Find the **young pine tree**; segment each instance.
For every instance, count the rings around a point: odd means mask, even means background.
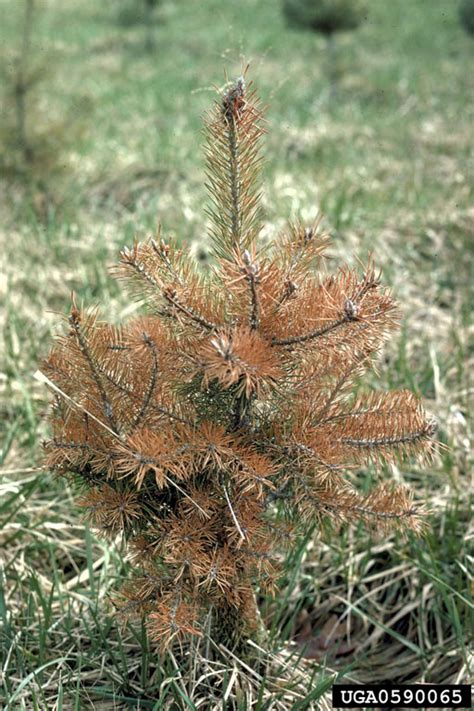
[[[61,118],[55,116],[54,101],[45,101],[48,96],[48,81],[59,63],[39,46],[37,32],[42,13],[36,0],[23,0],[15,4],[20,19],[18,48],[14,51],[6,49],[0,59],[0,184],[2,191],[10,185],[22,187],[18,195],[16,190],[9,194],[5,202],[20,201],[24,211],[26,197],[40,219],[45,219],[52,208],[58,208],[65,200],[65,178],[72,165],[68,155],[80,139],[86,127],[85,117],[91,107],[88,96],[80,96]]]
[[[219,98],[206,122],[206,154],[214,266],[205,278],[185,252],[158,237],[122,250],[118,276],[132,285],[140,299],[146,298],[151,312],[119,328],[99,321],[96,312],[83,312],[73,303],[67,334],[60,339],[45,364],[47,379],[57,392],[51,415],[52,437],[46,444],[47,466],[79,483],[85,489],[80,501],[92,525],[110,540],[120,536],[126,540],[133,576],[120,593],[123,614],[146,616],[150,636],[164,648],[186,636],[207,634],[227,647],[242,648],[247,637],[262,635],[256,602],[256,589],[274,590],[277,573],[276,553],[315,523],[328,519],[338,522],[364,521],[382,529],[394,526],[420,532],[423,516],[404,487],[383,483],[368,494],[359,494],[346,474],[348,467],[387,461],[406,455],[430,456],[433,449],[434,426],[412,392],[376,392],[355,398],[351,395],[354,379],[367,369],[397,324],[396,305],[370,262],[362,274],[345,266],[332,276],[317,270],[326,241],[315,228],[293,223],[270,250],[259,246],[262,117],[257,98],[241,78]]]

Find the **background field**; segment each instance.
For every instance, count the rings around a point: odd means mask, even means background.
[[[39,469],[48,393],[33,377],[69,304],[72,290],[88,304],[99,302],[108,319],[120,321],[137,309],[108,273],[121,246],[153,230],[159,217],[166,234],[178,234],[203,261],[206,255],[201,117],[227,73],[233,77],[250,61],[250,75],[268,107],[264,201],[266,222],[261,238],[271,239],[290,216],[311,220],[319,210],[332,237],[328,267],[372,253],[403,307],[403,327],[380,361],[379,387],[409,387],[421,395],[438,421],[440,439],[449,446],[429,470],[393,467],[384,474],[409,483],[430,507],[431,529],[423,541],[372,538],[360,527],[321,540],[316,533],[289,559],[277,602],[262,601],[262,610],[272,621],[276,650],[286,638],[308,643],[305,654],[321,665],[290,658],[288,664],[298,676],[294,692],[279,687],[274,662],[254,708],[310,708],[337,671],[353,679],[448,682],[467,681],[472,663],[473,602],[469,403],[472,398],[472,339],[474,212],[473,202],[474,40],[461,30],[455,0],[378,0],[360,29],[338,39],[338,89],[332,97],[327,80],[324,39],[286,29],[277,0],[202,1],[168,0],[158,5],[152,30],[126,20],[126,0],[111,2],[40,0],[35,13],[32,59],[50,70],[36,89],[37,106],[28,120],[49,130],[63,122],[61,171],[33,183],[5,177],[0,183],[1,337],[0,426],[2,430],[0,497],[2,671],[4,701],[9,709],[208,708],[198,701],[212,696],[196,679],[184,683],[170,660],[162,666],[139,628],[121,630],[106,600],[125,568],[118,549],[101,543],[83,526],[69,487]],[[8,70],[19,42],[23,2],[1,0],[3,65]],[[232,676],[233,663],[219,670],[221,689],[228,689],[228,708],[246,708],[246,672],[234,661],[240,675]],[[12,106],[4,100],[0,121],[10,121]],[[369,484],[375,473],[360,472],[361,485]],[[146,50],[151,31],[155,50]]]

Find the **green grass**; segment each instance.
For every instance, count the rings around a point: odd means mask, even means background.
[[[65,172],[42,176],[48,190],[16,181],[1,182],[1,354],[0,426],[2,430],[0,496],[2,672],[4,704],[8,709],[204,708],[198,700],[228,696],[226,709],[272,708],[313,708],[336,674],[373,682],[422,680],[453,683],[468,679],[472,657],[473,603],[469,406],[473,391],[468,376],[473,361],[468,338],[473,297],[473,75],[474,43],[458,24],[457,5],[439,0],[383,0],[371,4],[368,20],[358,31],[338,36],[339,87],[333,100],[326,80],[323,38],[286,29],[276,0],[243,0],[239,3],[164,1],[156,11],[155,52],[145,51],[146,31],[137,23],[125,27],[117,21],[118,3],[37,2],[34,57],[52,68],[37,88],[38,121],[47,127],[87,106],[83,129],[73,144],[65,140]],[[108,271],[122,245],[154,228],[158,215],[166,233],[176,234],[196,251],[206,248],[200,122],[225,74],[237,75],[249,61],[251,77],[268,106],[264,203],[266,239],[276,234],[288,217],[312,218],[319,209],[333,238],[329,263],[374,254],[404,311],[403,329],[385,351],[379,367],[381,386],[414,388],[438,420],[441,440],[450,446],[429,470],[409,466],[386,473],[410,484],[431,509],[431,531],[424,540],[371,540],[364,528],[313,537],[288,559],[280,596],[261,605],[271,624],[275,648],[264,659],[266,672],[261,679],[224,657],[211,684],[199,681],[194,668],[180,675],[171,658],[161,661],[140,627],[122,629],[106,600],[127,568],[118,549],[101,543],[84,527],[68,486],[39,471],[48,395],[32,376],[47,351],[73,291],[87,303],[99,303],[110,320],[126,319],[134,309]],[[2,46],[7,63],[18,43],[23,3],[0,1]],[[298,632],[313,648],[315,662],[300,661],[301,648],[283,648]],[[331,619],[343,624],[324,647],[325,626]],[[0,122],[12,119],[5,102]],[[361,472],[361,486],[374,474]]]

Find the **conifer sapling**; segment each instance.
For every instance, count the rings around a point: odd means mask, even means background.
[[[332,96],[335,96],[339,76],[336,37],[340,32],[355,30],[367,16],[367,3],[363,0],[283,0],[283,12],[289,26],[295,29],[316,32],[326,37],[328,65],[328,76],[330,83]]]
[[[434,426],[411,391],[377,392],[353,398],[353,380],[370,367],[380,348],[397,326],[397,307],[370,260],[363,272],[345,266],[329,276],[320,259],[327,241],[314,226],[293,223],[271,247],[259,246],[262,115],[257,96],[242,77],[220,95],[206,121],[207,185],[212,203],[209,211],[214,265],[205,277],[185,252],[157,236],[122,250],[118,276],[132,285],[139,299],[146,299],[150,312],[120,327],[101,322],[96,311],[83,312],[73,302],[67,334],[59,339],[45,365],[45,376],[56,393],[51,415],[52,437],[45,445],[47,466],[83,486],[80,503],[92,525],[111,541],[120,535],[126,543],[133,576],[118,595],[123,615],[146,617],[150,636],[164,648],[188,636],[208,634],[216,641],[233,648],[261,632],[255,589],[273,590],[278,575],[277,554],[310,526],[324,519],[421,531],[424,517],[405,487],[383,483],[368,494],[358,493],[347,474],[348,467],[390,461],[410,454],[426,458],[432,455]]]

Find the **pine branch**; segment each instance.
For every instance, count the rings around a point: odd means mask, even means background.
[[[310,332],[306,334],[291,337],[284,339],[273,338],[272,345],[286,346],[295,344],[299,344],[318,338],[327,334],[345,324],[351,321],[356,321],[355,317],[352,318],[346,314],[342,318],[324,327]]]
[[[260,143],[263,132],[261,125],[261,113],[253,93],[249,94],[244,78],[240,77],[224,94],[207,121],[205,132],[206,141],[205,148],[208,181],[207,185],[213,205],[208,211],[213,224],[211,232],[214,251],[219,257],[230,258],[235,251],[241,253],[252,247],[260,229],[260,195],[257,187],[261,164],[260,151]]]
[[[320,216],[315,221],[312,226],[308,227],[299,222],[288,225],[287,229],[280,238],[278,244],[278,250],[275,255],[282,265],[284,270],[284,276],[282,280],[284,285],[284,290],[277,300],[274,309],[275,315],[299,289],[299,284],[304,280],[312,266],[314,261],[322,255],[327,245],[328,236],[319,232]]]
[[[79,347],[84,357],[88,364],[90,371],[97,386],[103,404],[104,414],[112,429],[119,435],[120,431],[115,420],[113,409],[100,375],[97,366],[90,349],[87,337],[82,327],[81,323],[82,319],[80,314],[75,305],[73,305],[69,319],[70,324],[76,337]]]
[[[178,320],[180,316],[184,316],[191,321],[205,330],[212,331],[217,329],[218,325],[205,318],[198,310],[181,298],[178,292],[178,286],[185,292],[189,292],[191,289],[171,266],[166,246],[157,247],[153,240],[150,248],[146,245],[135,244],[133,249],[124,248],[121,253],[122,265],[127,269],[131,269],[147,287],[152,298],[160,297],[173,309],[163,314]],[[160,267],[164,264],[174,283],[168,283],[160,272]],[[157,261],[153,261],[153,257],[157,257]]]
[[[427,425],[416,431],[397,436],[383,436],[371,438],[361,438],[341,437],[339,441],[347,445],[360,449],[377,449],[383,447],[393,447],[405,444],[414,444],[422,440],[432,437],[436,429],[435,424],[428,423]]]
[[[150,402],[156,385],[156,377],[152,377],[155,370],[152,365],[152,376],[149,382],[149,390],[150,396],[146,395],[142,402],[140,410],[144,409],[140,419],[144,416],[147,410],[159,413],[170,419],[190,426],[194,426],[193,421],[183,417],[163,406]],[[98,369],[101,374],[111,385],[127,396],[132,400],[137,400],[139,396],[132,385],[126,385],[120,382],[106,371],[98,363]],[[132,348],[129,346],[118,347],[118,346],[114,349],[122,351],[128,351]]]
[[[258,264],[251,259],[250,254],[246,249],[243,255],[243,260],[246,268],[245,275],[249,285],[251,296],[251,307],[250,324],[251,330],[257,330],[259,326],[259,321],[260,307],[257,289],[258,279]]]
[[[272,346],[285,346],[309,344],[320,339],[329,347],[338,340],[349,347],[359,340],[364,340],[366,345],[371,340],[383,340],[396,321],[395,305],[389,294],[380,289],[380,283],[370,263],[362,280],[358,279],[357,273],[353,270],[341,269],[336,277],[330,277],[320,284],[311,279],[306,279],[297,296],[287,303],[278,320],[275,320],[275,331],[272,340]],[[301,332],[311,321],[316,325],[313,329]]]
[[[185,286],[184,280],[175,268],[172,263],[169,257],[170,247],[162,239],[158,244],[156,240],[152,239],[150,242],[153,249],[163,263],[164,263],[172,278],[172,279],[176,280],[179,285],[183,287]]]
[[[171,288],[163,290],[163,295],[165,299],[176,311],[185,316],[204,329],[208,331],[214,331],[218,329],[218,325],[207,320],[196,312],[193,308],[182,303],[179,298],[176,291]]]
[[[338,475],[340,480],[342,475],[347,471],[347,467],[343,467],[329,462],[319,455],[315,449],[305,444],[296,441],[281,445],[274,444],[272,448],[279,452],[283,455],[282,464],[284,469],[286,463],[285,459],[292,459],[296,456],[296,461],[301,465],[301,454],[304,460],[304,466],[310,470],[316,471],[321,467],[330,475]]]
[[[133,420],[130,427],[129,434],[135,430],[138,426],[147,412],[157,384],[158,366],[158,358],[156,345],[150,337],[145,332],[143,339],[147,347],[151,351],[152,362],[150,372],[148,387],[142,402],[140,409]]]
[[[351,378],[355,378],[356,375],[373,356],[374,348],[370,345],[360,352],[354,352],[348,357],[349,363],[337,379],[326,398],[323,405],[320,410],[315,411],[313,421],[316,423],[323,423],[327,413],[330,409],[341,391]]]

